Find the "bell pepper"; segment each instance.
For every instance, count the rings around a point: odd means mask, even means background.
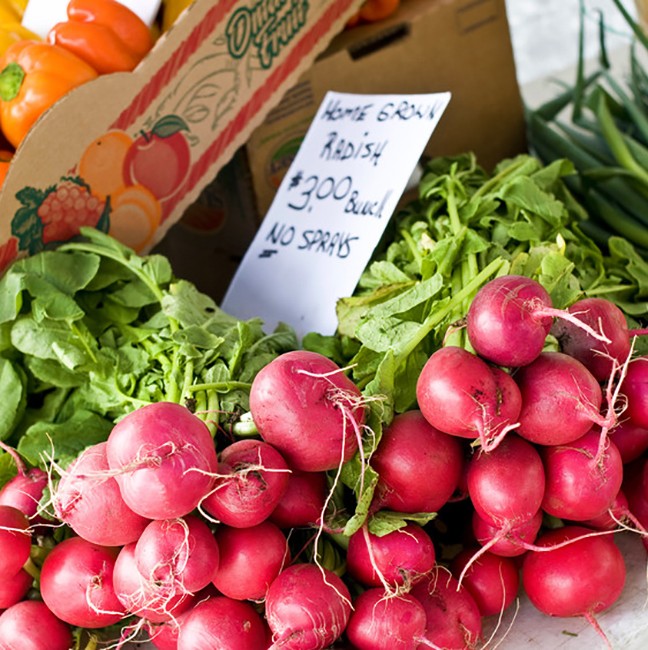
[[[28,0],[0,0],[0,24],[13,23],[20,23]]]
[[[0,55],[2,55],[10,45],[21,40],[40,40],[38,36],[23,26],[18,22],[2,22],[0,19]]]
[[[162,31],[164,32],[168,30],[175,22],[184,9],[193,3],[194,0],[164,0],[162,15]]]
[[[13,157],[13,152],[1,149],[0,152],[0,188],[4,182],[6,176],[9,169],[10,164]]]
[[[5,137],[10,144],[17,148],[29,130],[41,114],[72,89],[86,82],[97,78],[98,74],[91,66],[68,50],[45,42],[24,40],[10,46],[0,60],[0,127]]]
[[[377,22],[385,19],[397,11],[400,5],[400,0],[365,0],[358,10],[347,22],[346,27],[349,28],[362,23],[368,23]]]
[[[67,7],[68,20],[57,24],[48,32],[47,41],[65,48],[84,60],[100,74],[133,70],[154,45],[150,29],[138,15],[117,0],[70,0]]]

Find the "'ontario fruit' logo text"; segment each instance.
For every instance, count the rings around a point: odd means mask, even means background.
[[[269,69],[283,47],[287,45],[302,28],[306,22],[309,3],[305,0],[261,0],[251,6],[237,7],[227,24],[226,33],[230,54],[235,58],[242,58],[252,46],[256,49],[261,66],[265,69]]]

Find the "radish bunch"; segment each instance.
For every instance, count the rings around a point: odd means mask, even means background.
[[[0,607],[0,647],[19,627],[24,641],[34,628],[33,647],[68,649],[73,629],[120,630],[117,646],[147,637],[158,648],[191,649],[199,647],[246,648],[250,650],[324,648],[337,641],[345,631],[352,608],[351,594],[343,579],[327,566],[323,554],[305,542],[322,523],[329,493],[327,472],[350,458],[362,440],[366,410],[360,392],[337,366],[321,355],[302,353],[281,356],[260,373],[251,390],[252,413],[261,437],[227,440],[219,450],[205,422],[177,403],[153,403],[131,412],[114,425],[107,440],[85,449],[72,463],[48,476],[31,499],[15,500],[26,512],[10,505],[0,505]],[[37,645],[41,632],[24,617],[35,614],[23,601],[34,579],[23,567],[29,564],[36,507],[48,482],[51,494],[46,500],[55,518],[52,528],[63,527],[55,544],[51,532],[37,582],[39,608],[45,608],[52,633],[51,645]],[[21,492],[28,493],[28,472],[21,472]],[[0,498],[9,499],[9,483]]]
[[[557,616],[584,616],[598,628],[593,615],[608,608],[621,594],[625,578],[625,562],[610,533],[622,526],[632,528],[646,540],[648,520],[648,470],[644,466],[648,444],[648,358],[632,354],[632,336],[622,312],[605,299],[583,299],[566,311],[555,310],[546,291],[534,280],[520,276],[503,276],[484,285],[470,305],[466,320],[472,351],[445,347],[433,353],[419,377],[417,387],[418,406],[430,425],[452,436],[471,440],[463,481],[472,521],[467,533],[472,542],[453,562],[452,569],[459,581],[474,593],[484,615],[492,615],[509,606],[518,589],[518,571],[511,558],[521,558],[521,582],[532,603],[545,614]],[[549,516],[564,523],[556,530],[543,530],[542,521]],[[629,479],[628,466],[642,464]],[[493,381],[499,372],[506,374],[506,381]],[[602,569],[588,564],[594,556]],[[485,577],[489,569],[495,582]],[[501,603],[495,611],[493,599]]]
[[[33,631],[35,647],[68,648],[73,628],[118,631],[116,645],[147,639],[159,650],[209,648],[264,650],[480,648],[485,618],[498,616],[513,604],[523,588],[537,609],[551,616],[583,616],[592,622],[622,594],[626,564],[611,535],[622,525],[646,536],[648,515],[648,358],[632,354],[632,333],[611,304],[589,299],[564,312],[554,309],[544,288],[528,278],[505,276],[485,285],[472,303],[466,321],[472,350],[449,345],[432,353],[417,379],[417,404],[374,430],[382,407],[368,399],[340,366],[318,353],[301,350],[281,354],[260,370],[251,383],[249,405],[253,431],[214,438],[203,421],[179,404],[163,402],[139,408],[116,423],[107,440],[85,450],[49,484],[49,505],[63,533],[47,548],[36,583],[28,571],[42,521],[36,508],[49,478],[24,468],[0,493],[0,597],[0,645],[19,629]],[[51,645],[36,645],[45,628]],[[552,529],[543,525],[549,518],[562,524]],[[9,493],[18,484],[21,498]]]

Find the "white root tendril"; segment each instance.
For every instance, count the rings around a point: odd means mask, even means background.
[[[622,364],[613,359],[613,368],[606,384],[606,397],[607,411],[601,422],[601,429],[598,448],[595,458],[596,463],[600,462],[604,454],[607,447],[608,436],[611,431],[618,423],[621,415],[627,407],[627,402],[620,393],[622,384],[627,372],[629,364],[632,359],[636,339],[632,338],[629,352]]]
[[[581,329],[598,341],[605,343],[610,344],[611,340],[607,337],[601,327],[600,331],[596,331],[590,326],[578,317],[578,312],[572,313],[566,310],[557,309],[550,307],[543,306],[541,307],[534,307],[532,311],[534,315],[541,316],[547,316],[564,320],[572,324]]]
[[[371,443],[375,441],[375,433],[365,424],[360,425],[354,416],[354,412],[372,402],[383,402],[386,398],[380,395],[370,396],[365,396],[343,388],[335,384],[330,378],[345,372],[350,368],[338,368],[326,373],[314,373],[304,369],[299,369],[295,372],[311,377],[328,380],[331,384],[326,393],[328,400],[341,411],[343,420],[340,453],[340,457],[332,483],[331,487],[325,499],[314,540],[314,552],[315,564],[322,570],[319,560],[319,545],[325,529],[325,516],[333,499],[336,488],[339,484],[344,463],[346,434],[347,428],[351,426],[357,445],[361,468],[358,487],[358,493],[363,494],[365,489],[366,467],[368,460],[366,456],[364,443],[365,433]]]

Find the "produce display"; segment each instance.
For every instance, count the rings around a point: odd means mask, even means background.
[[[522,586],[538,610],[550,615],[595,617],[622,594],[626,565],[610,533],[617,525],[645,535],[644,453],[648,447],[646,404],[646,262],[628,240],[613,236],[605,253],[581,231],[587,216],[571,196],[563,180],[574,168],[565,160],[545,166],[528,154],[504,162],[489,175],[468,155],[431,160],[420,179],[420,196],[399,213],[352,296],[339,301],[339,331],[335,336],[307,335],[300,346],[289,326],[267,334],[259,321],[241,322],[224,313],[189,282],[175,277],[166,257],[141,256],[99,231],[83,228],[84,237],[13,263],[0,281],[3,393],[0,465],[4,595],[0,594],[0,639],[26,638],[27,603],[44,603],[61,648],[120,647],[146,638],[158,648],[194,648],[199,639],[245,648],[410,647],[474,648],[483,644],[483,621],[512,606]],[[603,574],[577,559],[594,555],[607,567]],[[555,588],[556,570],[572,590]]]
[[[288,324],[267,332],[260,319],[240,320],[224,312],[213,299],[176,274],[166,256],[139,253],[98,229],[82,225],[80,235],[9,263],[0,284],[0,649],[89,650],[116,648],[290,650],[462,650],[506,643],[507,629],[499,623],[524,593],[539,615],[589,621],[605,648],[612,645],[599,617],[623,597],[628,572],[618,536],[636,536],[648,552],[648,265],[643,229],[603,230],[582,189],[580,161],[565,155],[543,160],[537,148],[485,170],[470,152],[425,161],[415,197],[395,213],[353,293],[337,302],[338,327],[334,336],[311,332],[300,341]],[[631,185],[636,178],[624,173],[617,180]]]

